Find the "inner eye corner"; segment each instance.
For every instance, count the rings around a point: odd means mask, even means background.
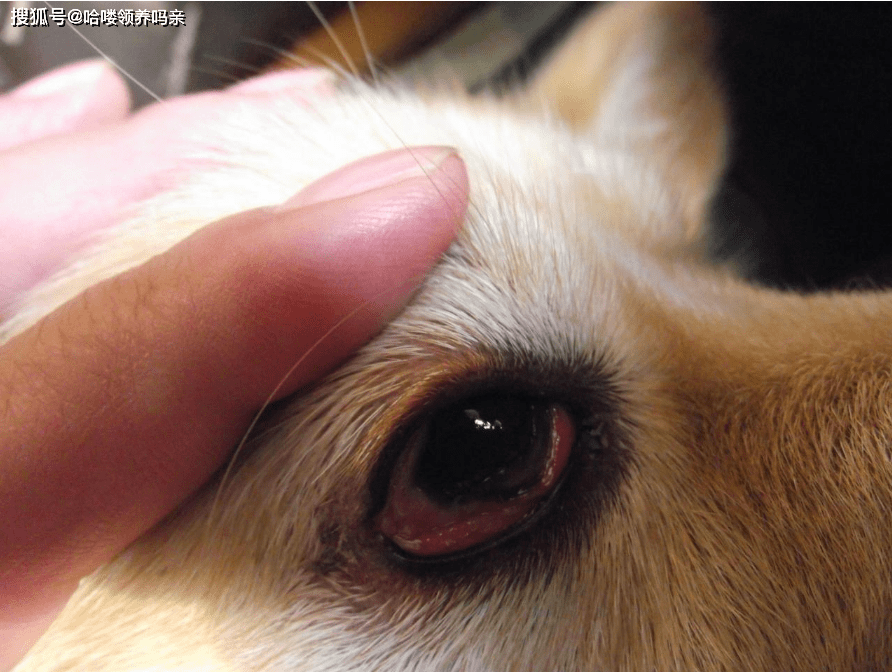
[[[404,561],[422,563],[443,563],[478,554],[524,532],[546,512],[565,479],[580,425],[570,405],[553,396],[492,388],[444,398],[396,431],[382,457],[372,494],[371,524],[376,534],[387,541],[392,551]]]

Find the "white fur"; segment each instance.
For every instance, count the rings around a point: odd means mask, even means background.
[[[145,203],[137,217],[114,230],[96,250],[26,297],[19,313],[2,327],[7,339],[88,286],[159,253],[204,224],[235,212],[283,201],[309,182],[357,158],[404,146],[435,144],[456,146],[467,163],[472,186],[472,202],[464,230],[411,308],[324,387],[296,406],[296,415],[270,437],[265,461],[256,460],[236,473],[220,508],[226,521],[214,521],[215,532],[269,515],[284,519],[258,526],[264,534],[280,535],[292,527],[295,539],[313,536],[313,520],[303,512],[317,510],[345,467],[378,443],[366,436],[383,410],[411,402],[406,396],[419,372],[458,362],[481,349],[582,360],[603,356],[625,371],[640,366],[634,345],[638,337],[616,309],[628,289],[615,276],[625,243],[614,233],[602,231],[573,185],[541,176],[571,173],[619,185],[652,180],[631,157],[612,154],[606,158],[552,121],[539,121],[508,113],[496,102],[432,98],[424,101],[405,91],[374,91],[357,84],[356,89],[310,106],[285,95],[261,117],[248,111],[215,121],[195,143],[198,163],[214,167],[184,176],[183,188]],[[141,544],[87,582],[67,612],[97,611],[96,617],[114,619],[122,649],[92,642],[80,629],[51,643],[52,665],[38,652],[18,669],[165,670],[241,669],[290,670],[372,670],[497,669],[506,633],[530,661],[565,627],[536,617],[525,625],[515,622],[516,607],[470,601],[472,617],[465,608],[439,617],[433,627],[423,625],[424,615],[443,607],[436,603],[402,607],[405,616],[393,622],[348,606],[363,586],[320,586],[305,571],[307,548],[275,548],[279,542],[241,531],[238,555],[266,555],[274,596],[258,600],[256,579],[240,571],[227,580],[229,592],[184,605],[183,585],[167,586],[164,578],[134,577],[138,598],[111,587]],[[208,560],[211,548],[164,548],[153,564],[164,564],[167,551],[191,558],[170,564],[190,566],[187,593],[199,592],[220,560]],[[571,667],[572,651],[558,659],[542,665]],[[175,527],[202,526],[189,512]],[[209,509],[206,501],[193,507],[195,513]],[[296,600],[272,599],[297,592]]]
[[[867,642],[888,603],[882,529],[889,506],[887,486],[860,497],[838,484],[857,483],[860,475],[888,484],[888,415],[871,372],[887,370],[892,344],[877,322],[891,323],[892,307],[879,296],[841,300],[780,295],[746,287],[698,259],[685,209],[670,174],[632,142],[598,144],[605,134],[574,133],[549,114],[522,114],[505,102],[355,86],[311,106],[285,95],[261,115],[247,109],[210,122],[194,143],[201,170],[183,172],[180,188],[147,203],[92,253],[28,296],[0,334],[8,339],[86,287],[159,253],[202,225],[239,210],[281,202],[317,178],[357,158],[408,145],[455,145],[468,165],[472,204],[460,235],[409,307],[384,332],[317,388],[295,401],[250,441],[250,457],[175,516],[84,582],[60,619],[17,671],[400,671],[608,670],[621,672],[793,669],[818,670],[825,661],[853,661],[849,641]],[[522,551],[482,577],[451,576],[431,583],[393,565],[364,528],[369,479],[386,441],[426,398],[463,380],[531,362],[610,372],[619,403],[618,419],[636,455],[612,503],[597,519],[597,529],[555,529],[574,551],[540,564]],[[621,97],[610,97],[610,124],[663,130],[665,117],[626,119]],[[644,87],[644,56],[634,62],[623,86]],[[852,381],[824,399],[824,382]],[[869,419],[853,424],[833,403]],[[841,599],[815,586],[825,580]],[[837,452],[847,459],[827,468]]]

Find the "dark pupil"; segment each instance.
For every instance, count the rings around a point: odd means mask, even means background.
[[[433,500],[445,504],[459,504],[472,499],[503,499],[517,496],[522,490],[536,484],[547,449],[544,413],[539,406],[526,399],[494,396],[468,399],[434,413],[420,439],[422,443],[415,473],[415,484]]]

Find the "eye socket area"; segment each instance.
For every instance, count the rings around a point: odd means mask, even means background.
[[[502,394],[492,394],[463,399],[433,413],[409,436],[391,472],[384,507],[374,519],[375,528],[406,554],[417,559],[435,560],[489,546],[515,534],[534,519],[562,482],[576,437],[575,421],[561,404]]]

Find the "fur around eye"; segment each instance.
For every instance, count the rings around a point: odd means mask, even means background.
[[[0,340],[9,339],[87,288],[143,263],[204,226],[234,213],[280,203],[320,177],[365,157],[412,147],[455,147],[466,164],[472,204],[454,243],[391,323],[325,379],[268,409],[225,474],[81,583],[55,623],[15,672],[297,672],[503,672],[878,672],[892,669],[892,291],[784,292],[749,281],[745,259],[728,260],[748,245],[729,244],[710,256],[710,211],[725,209],[730,240],[753,231],[744,198],[719,199],[736,136],[733,91],[716,65],[718,35],[708,6],[683,3],[598,4],[512,95],[469,94],[445,81],[424,88],[377,71],[375,83],[352,78],[312,103],[285,90],[260,111],[236,110],[197,129],[195,161],[94,248],[27,296],[0,329]],[[835,202],[840,186],[817,169],[838,161],[817,132],[804,134],[807,162],[786,154],[785,132],[801,119],[765,91],[799,93],[799,81],[771,81],[792,47],[812,40],[829,54],[850,25],[833,19],[821,39],[800,30],[824,13],[771,7],[760,18],[749,4],[737,13],[742,29],[761,21],[783,48],[769,54],[762,42],[740,44],[761,114],[752,137],[779,159],[780,170],[754,177],[774,183],[795,212],[808,200],[789,186],[808,180]],[[824,84],[825,68],[809,64],[821,85],[815,100],[822,117],[850,107],[858,125],[870,114],[842,96],[835,106]],[[831,254],[857,236],[856,215],[845,209],[829,235],[817,241]],[[864,41],[860,29],[853,34],[888,73],[888,29],[875,41]],[[880,108],[883,130],[852,145],[858,160],[887,137],[888,113]],[[880,81],[841,59],[828,57],[852,82]],[[879,164],[865,161],[864,182],[885,186]],[[359,9],[391,14],[396,3],[359,3]],[[849,130],[842,123],[830,129],[839,143],[849,143]],[[771,67],[751,70],[749,47]],[[849,204],[871,190],[851,189]]]

